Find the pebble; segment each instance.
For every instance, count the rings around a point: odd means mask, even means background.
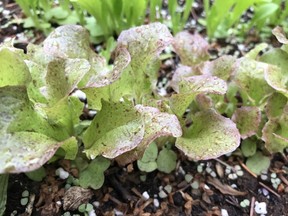
[[[168,194],[172,192],[172,186],[170,185],[166,185],[164,188],[164,189]]]
[[[215,172],[213,171],[210,173],[211,177],[216,178],[217,176]]]
[[[29,191],[28,190],[24,190],[22,193],[22,197],[28,197],[29,195]]]
[[[245,173],[241,170],[239,170],[236,172],[237,176],[243,176],[244,174]]]
[[[114,214],[117,216],[123,216],[124,215],[123,212],[120,211],[116,209],[114,209]]]
[[[79,100],[84,103],[87,103],[87,98],[86,94],[82,91],[78,89],[76,89],[71,95],[71,96],[78,97]]]
[[[228,211],[225,209],[221,209],[221,216],[229,216]]]
[[[14,210],[11,214],[10,216],[16,216],[18,212],[16,211],[18,210]]]
[[[160,205],[159,200],[155,198],[154,200],[153,198],[153,203],[156,208],[158,208]]]
[[[168,196],[162,189],[158,194],[160,198],[164,199],[165,198]]]
[[[56,203],[58,206],[62,206],[62,205],[61,201],[57,201]]]
[[[22,206],[24,206],[28,204],[29,199],[26,197],[25,198],[21,198],[20,202]]]
[[[199,182],[198,181],[194,181],[191,183],[191,187],[194,189],[198,189],[199,187]]]
[[[212,171],[213,170],[209,167],[207,167],[206,170],[206,172],[210,174]]]
[[[254,209],[257,214],[259,214],[263,215],[267,214],[266,205],[266,203],[264,202],[260,202],[260,204],[257,200],[255,203],[255,205]]]
[[[262,192],[264,196],[265,196],[269,195],[269,191],[267,189],[263,188],[262,187]]]
[[[268,178],[267,174],[261,174],[260,178],[262,179],[260,180],[266,181]]]
[[[159,95],[163,97],[167,95],[167,92],[165,88],[159,88],[157,91]]]
[[[234,167],[236,171],[237,171],[241,170],[241,166],[239,165],[235,165]]]
[[[203,171],[203,165],[201,164],[200,163],[197,167],[197,171],[198,173],[202,173]]]
[[[230,173],[228,176],[229,179],[233,180],[237,179],[237,174],[235,173]]]
[[[89,216],[97,216],[95,210],[93,209],[89,212]]]
[[[186,201],[184,199],[181,193],[179,192],[175,192],[173,195],[173,201],[176,206],[180,206],[183,207]]]
[[[4,17],[8,16],[10,13],[10,11],[8,10],[3,10],[2,13]]]
[[[92,203],[94,207],[98,208],[100,206],[100,202],[96,201],[95,201]]]
[[[97,113],[97,111],[95,110],[89,110],[88,112],[88,116],[91,118],[95,117],[95,116]]]
[[[189,183],[192,181],[193,177],[191,174],[186,174],[185,176],[185,180],[188,184]]]
[[[144,191],[142,194],[143,198],[146,200],[148,200],[150,197],[147,191]]]
[[[182,166],[179,166],[178,170],[178,174],[179,173],[183,175],[187,174],[186,173]]]
[[[58,168],[55,172],[56,175],[60,177],[59,178],[63,179],[67,179],[69,177],[69,173],[64,170],[64,169],[60,167],[61,168]]]
[[[230,174],[231,172],[231,170],[228,166],[225,170],[226,175],[227,174]]]

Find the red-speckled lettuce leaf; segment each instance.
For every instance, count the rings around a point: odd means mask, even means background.
[[[144,136],[142,140],[136,148],[124,154],[123,154],[116,158],[117,162],[122,165],[133,162],[135,160],[141,158],[145,150],[149,144],[157,138],[164,136],[168,136],[179,137],[182,135],[182,130],[179,122],[176,116],[172,114],[161,112],[156,108],[139,105],[136,105],[136,109],[140,114],[145,127],[145,132]]]
[[[218,157],[222,155],[235,150],[239,146],[240,142],[240,134],[237,128],[235,123],[228,118],[222,116],[212,109],[206,109],[208,110],[201,111],[197,113],[192,117],[193,123],[184,134],[184,135],[176,140],[176,147],[183,151],[186,155],[192,159],[197,160],[205,160]]]
[[[219,94],[225,94],[225,93],[227,89],[227,85],[225,81],[214,76],[208,75],[200,75],[198,76],[184,77],[177,83],[174,82],[174,90],[179,94],[174,94],[170,99],[170,103],[172,111],[178,116],[181,116],[185,111],[189,104],[195,99],[196,95],[201,93],[208,94],[206,93]]]
[[[248,137],[252,136],[256,134],[261,121],[261,110],[257,107],[242,106],[242,107],[236,109],[231,119],[236,123],[238,129],[239,129],[241,136],[242,139],[246,139]]]
[[[208,50],[209,46],[208,42],[204,39],[198,34],[197,33],[193,34],[193,35],[188,32],[179,32],[175,37],[173,43],[176,53],[180,56],[181,62],[183,65],[192,66],[196,65],[209,59],[209,55]]]

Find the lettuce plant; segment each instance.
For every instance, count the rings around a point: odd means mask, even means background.
[[[161,137],[174,137],[176,146],[193,160],[204,160],[218,157],[234,150],[239,146],[240,140],[255,136],[264,141],[267,149],[271,152],[282,151],[287,145],[287,78],[285,67],[287,44],[277,51],[271,50],[282,56],[281,60],[269,63],[269,52],[256,61],[255,52],[239,59],[229,56],[224,56],[210,62],[207,50],[208,45],[202,37],[181,32],[173,38],[166,26],[159,23],[154,23],[123,31],[118,38],[113,65],[108,65],[103,57],[99,56],[90,49],[87,30],[77,25],[67,25],[55,29],[41,45],[29,45],[27,54],[6,44],[0,46],[0,108],[1,112],[0,173],[15,173],[32,171],[40,167],[54,155],[72,160],[84,153],[88,159],[94,160],[80,174],[80,179],[87,186],[92,186],[84,180],[89,170],[101,172],[109,166],[109,159],[115,159],[121,166],[141,158],[145,150],[152,142]],[[158,94],[156,89],[157,75],[160,65],[159,55],[168,45],[172,45],[183,63],[175,72],[170,85],[176,92],[166,98]],[[87,94],[89,108],[99,111],[92,121],[80,121],[79,117],[82,113],[83,105],[79,100],[71,95],[76,87]],[[281,33],[277,34],[286,44],[287,40]],[[100,170],[98,162],[104,164]],[[96,189],[102,185],[93,185]]]

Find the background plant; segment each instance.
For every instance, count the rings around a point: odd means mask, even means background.
[[[63,25],[66,24],[74,24],[78,23],[84,25],[84,15],[80,8],[74,3],[67,0],[61,0],[57,5],[54,1],[46,0],[16,0],[16,2],[21,8],[24,13],[28,17],[24,19],[24,28],[29,28],[34,27],[42,31],[47,35],[52,29],[51,24]]]
[[[161,11],[164,3],[158,0],[141,0],[137,1],[119,0],[110,0],[106,1],[102,0],[98,1],[99,0],[61,0],[58,5],[49,0],[23,0],[25,1],[17,0],[17,4],[21,7],[27,17],[24,21],[24,27],[27,28],[34,27],[42,31],[47,34],[51,31],[51,24],[63,25],[64,24],[77,24],[85,25],[89,31],[94,43],[98,43],[108,39],[109,37],[119,35],[123,30],[144,24],[148,7],[149,11],[148,17],[150,22],[160,21],[166,23],[172,30],[174,34],[182,30],[189,16],[194,0],[188,0],[182,5],[179,4],[177,0],[168,0],[168,11],[171,19],[167,20],[162,17]]]
[[[265,25],[275,25],[273,26],[284,24],[284,22],[287,18],[287,10],[285,9],[287,6],[285,2],[284,3],[280,0],[272,0],[268,1],[264,0],[252,0],[254,1],[247,0],[241,1],[233,0],[229,1],[217,0],[211,4],[209,0],[204,0],[204,4],[205,18],[201,20],[200,18],[200,23],[206,26],[208,36],[211,40],[214,37],[219,38],[223,38],[229,35],[229,29],[236,29],[233,31],[243,37],[254,27],[257,29],[257,32],[263,32],[262,27]],[[249,8],[252,12],[252,18],[246,17],[244,22],[240,20],[243,15],[247,12]]]

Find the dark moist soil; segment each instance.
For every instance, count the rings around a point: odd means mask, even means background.
[[[285,183],[281,183],[275,193],[263,194],[263,187],[258,182],[262,182],[268,187],[272,189],[270,178],[266,181],[255,178],[245,171],[243,176],[239,177],[235,180],[231,180],[227,178],[227,174],[220,175],[225,168],[222,164],[219,172],[215,168],[217,161],[215,160],[193,162],[184,157],[179,151],[178,154],[178,162],[177,169],[171,173],[167,174],[156,171],[147,174],[145,182],[140,180],[140,176],[145,174],[138,170],[136,163],[128,165],[127,167],[121,168],[114,164],[105,172],[105,182],[102,188],[97,190],[93,190],[93,195],[89,202],[92,203],[95,201],[99,202],[99,207],[94,207],[97,215],[114,215],[116,209],[126,215],[197,215],[202,216],[210,215],[221,216],[221,209],[227,209],[229,216],[246,215],[250,215],[250,207],[244,208],[240,206],[240,202],[245,199],[254,200],[267,203],[267,215],[284,216],[288,215],[287,209],[288,205],[288,187]],[[52,164],[46,167],[48,174],[44,180],[40,182],[31,181],[24,174],[14,175],[10,175],[8,190],[8,198],[5,216],[10,216],[12,212],[16,210],[18,215],[30,215],[25,212],[25,207],[21,206],[20,202],[23,190],[28,190],[30,194],[35,194],[35,198],[32,215],[60,215],[64,213],[60,203],[58,207],[57,201],[63,202],[65,180],[60,179],[55,175],[55,171],[60,165]],[[228,189],[219,190],[217,184],[210,182],[211,177],[207,172],[197,173],[197,167],[200,163],[204,163],[204,168],[210,166],[217,174],[216,179],[219,179],[222,185],[236,185],[236,190],[242,192],[246,192],[244,195],[230,194]],[[288,165],[284,158],[276,154],[273,159],[269,170],[275,172],[282,172],[281,167]],[[239,157],[233,155],[228,157],[222,156],[220,160],[233,166],[239,163]],[[159,187],[164,187],[171,184],[172,190],[165,199],[159,198]],[[191,184],[185,181],[185,174],[191,174],[193,178],[192,182],[196,180],[199,182],[199,189],[192,189]],[[61,165],[68,170],[69,165],[69,161],[62,161]],[[147,201],[141,195],[146,191],[151,196]],[[155,197],[160,203],[159,207],[155,207],[153,203]],[[287,180],[288,174],[283,175]]]
[[[245,199],[252,201],[265,202],[267,206],[267,216],[288,216],[288,176],[283,167],[288,166],[287,157],[279,154],[274,155],[268,174],[268,180],[264,181],[259,178],[255,178],[244,169],[244,175],[232,181],[223,173],[226,167],[215,160],[192,162],[178,151],[174,150],[178,153],[178,162],[176,170],[169,174],[162,173],[157,171],[150,173],[143,173],[138,170],[136,163],[131,164],[121,169],[115,162],[105,173],[105,181],[102,188],[92,191],[93,195],[89,202],[96,204],[95,212],[98,216],[122,215],[118,211],[126,215],[177,215],[220,216],[223,209],[227,210],[229,216],[250,215],[257,215],[250,207],[242,208],[239,203]],[[8,197],[5,216],[16,215],[26,216],[31,215],[35,216],[42,215],[60,215],[64,213],[63,206],[63,200],[66,182],[55,175],[55,170],[61,166],[77,178],[77,172],[72,172],[69,168],[69,161],[63,161],[59,163],[45,165],[47,176],[40,182],[31,181],[25,174],[11,174],[9,178]],[[5,26],[10,20],[23,16],[18,6],[12,0],[4,0],[0,6],[11,12],[7,15],[0,12],[0,44],[7,38],[16,38],[15,47],[25,50],[31,39],[19,40],[19,33],[23,33],[24,29],[21,24],[13,24]],[[259,38],[251,36],[246,39],[244,50],[238,50],[237,42],[230,40],[220,40],[212,44],[210,52],[216,57],[221,54],[231,54],[240,56],[251,48]],[[221,186],[236,185],[236,191],[245,192],[245,195],[238,195],[228,189],[219,190],[219,185],[212,181],[210,175],[205,170],[201,173],[197,172],[197,167],[201,163],[205,164],[203,168],[209,167],[216,172]],[[29,190],[30,196],[35,195],[35,201],[28,200],[33,205],[31,209],[21,205],[20,201],[24,190]],[[284,180],[277,189],[273,189],[269,176],[272,171],[283,176]],[[222,156],[220,160],[232,166],[239,165],[240,161],[244,159],[236,155]],[[166,198],[159,198],[159,189],[168,185],[172,186],[172,190]],[[33,30],[33,43],[44,39],[43,34]],[[160,77],[167,77],[166,70],[174,70],[176,66],[167,67],[164,66],[159,75]],[[269,188],[275,192],[263,193],[263,187],[260,183],[261,182]],[[191,174],[193,178],[192,182],[186,183],[184,174]],[[190,184],[194,181],[199,181],[199,188],[193,190]],[[197,14],[201,14],[201,4],[192,16],[197,20]],[[142,195],[146,191],[149,195],[150,199],[144,199]],[[154,198],[159,201],[159,208],[154,205]],[[271,44],[279,46],[271,36]],[[146,175],[146,181],[139,180],[142,175]],[[70,213],[79,214],[78,210]],[[216,171],[216,162],[218,167]]]

